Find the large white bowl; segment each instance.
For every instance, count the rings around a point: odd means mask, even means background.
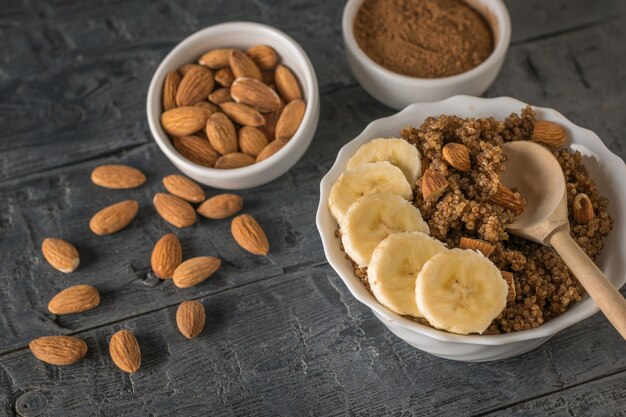
[[[500,335],[456,335],[422,325],[400,316],[381,305],[365,288],[353,272],[352,266],[339,248],[339,240],[334,236],[337,225],[326,204],[331,187],[346,168],[347,162],[360,146],[376,137],[397,136],[401,128],[407,125],[419,126],[425,118],[442,114],[457,115],[464,117],[484,117],[493,116],[501,120],[513,112],[519,113],[526,103],[507,97],[488,99],[465,96],[456,96],[440,102],[413,104],[395,115],[377,120],[369,124],[360,135],[348,143],[341,149],[333,166],[321,182],[320,200],[316,220],[327,260],[344,282],[354,297],[372,309],[374,313],[391,331],[414,347],[440,357],[462,361],[487,361],[503,359],[524,353],[540,345],[561,330],[589,317],[599,311],[596,304],[587,296],[572,306],[567,312],[535,329]],[[533,106],[539,119],[557,122],[565,128],[571,141],[568,145],[584,154],[584,162],[602,195],[610,199],[609,211],[615,221],[614,228],[608,237],[598,265],[617,289],[626,283],[626,259],[623,255],[622,245],[626,240],[626,224],[622,215],[626,210],[626,167],[624,161],[610,151],[595,133],[574,124],[555,110]]]
[[[319,92],[317,80],[312,64],[304,51],[291,37],[280,31],[266,25],[248,22],[230,22],[209,27],[192,34],[177,45],[163,60],[155,72],[149,86],[146,104],[147,115],[150,129],[155,141],[164,154],[177,168],[188,176],[205,185],[223,189],[243,189],[258,186],[274,180],[290,169],[303,155],[309,146],[315,133],[319,118]],[[167,72],[186,63],[196,62],[201,55],[211,49],[229,47],[245,49],[258,44],[266,44],[275,49],[284,64],[292,69],[300,82],[307,105],[304,117],[296,133],[283,148],[270,157],[259,163],[236,169],[217,169],[204,167],[188,160],[178,153],[160,124],[160,116],[162,112],[162,86]]]

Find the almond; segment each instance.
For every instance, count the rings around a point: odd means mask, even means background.
[[[213,73],[208,69],[201,66],[196,66],[190,69],[183,77],[179,85],[176,96],[176,102],[179,107],[192,105],[202,100],[204,100],[213,89],[214,85]]]
[[[111,205],[97,212],[91,219],[89,225],[92,232],[98,235],[106,235],[114,233],[126,227],[136,215],[139,208],[138,203],[134,200],[127,200]]]
[[[219,156],[216,150],[211,145],[207,139],[204,139],[197,136],[182,136],[182,137],[173,137],[173,145],[180,154],[189,160],[197,164],[207,167],[213,167]]]
[[[169,193],[192,203],[199,203],[205,200],[205,195],[203,189],[194,181],[182,175],[173,174],[163,178],[163,185]]]
[[[295,134],[299,127],[305,114],[306,106],[305,102],[300,99],[295,99],[287,104],[279,116],[276,126],[275,136],[276,140],[289,140]]]
[[[153,203],[159,215],[166,221],[176,227],[181,228],[187,227],[193,225],[196,220],[196,216],[195,211],[189,203],[178,197],[164,193],[157,193],[153,199]]]
[[[156,276],[162,279],[166,279],[171,278],[175,269],[182,261],[182,248],[179,239],[174,234],[170,233],[162,237],[154,246],[151,256],[151,267]]]
[[[221,104],[227,102],[232,102],[233,98],[231,97],[230,88],[221,88],[215,90],[208,95],[208,100],[212,103],[219,106]]]
[[[285,146],[288,143],[285,141],[276,139],[271,142],[257,155],[256,160],[257,163],[262,161],[268,158],[273,155]]]
[[[225,102],[220,105],[221,110],[234,122],[244,126],[249,126],[256,127],[261,126],[266,122],[262,114],[253,108],[244,104],[232,102]]]
[[[250,127],[244,126],[239,131],[239,137],[238,139],[239,147],[242,152],[255,157],[268,145],[268,141],[264,133],[260,130],[254,127]]]
[[[507,299],[507,303],[510,305],[514,304],[516,300],[516,290],[514,277],[513,273],[506,271],[500,271],[504,280],[507,282],[508,288]]]
[[[82,340],[78,338],[69,336],[45,336],[34,340],[29,343],[29,347],[34,356],[38,359],[49,364],[58,366],[69,365],[76,363],[85,356],[88,350],[87,344]]]
[[[245,214],[236,217],[232,220],[231,227],[231,232],[235,241],[244,249],[249,252],[258,255],[267,255],[269,251],[269,243],[265,233],[257,221],[252,216]]]
[[[261,81],[261,72],[259,68],[252,59],[240,50],[232,50],[229,56],[229,64],[235,78],[244,77],[248,77],[256,79]]]
[[[235,152],[238,150],[237,134],[234,126],[230,119],[223,113],[215,113],[208,119],[206,126],[206,132],[209,142],[217,152],[223,155]]]
[[[489,257],[493,252],[496,248],[495,246],[483,240],[470,238],[466,237],[461,237],[459,247],[463,249],[467,249],[476,250],[482,253],[485,257]]]
[[[430,168],[431,162],[429,158],[425,156],[422,156],[421,161],[421,176],[423,176],[426,171],[426,170]],[[419,181],[420,181],[420,179],[416,180]]]
[[[563,127],[556,123],[547,121],[535,121],[532,136],[533,140],[548,146],[556,148],[560,148],[564,146],[566,139],[566,132]]]
[[[435,170],[431,169],[427,169],[422,177],[421,187],[422,193],[424,200],[428,202],[432,202],[438,200],[447,188],[449,184],[446,178],[442,174]]]
[[[459,171],[464,172],[469,172],[471,168],[470,154],[468,149],[465,145],[457,143],[449,143],[444,146],[442,150],[443,158],[448,164]]]
[[[230,87],[235,78],[232,71],[229,67],[225,67],[220,69],[215,72],[214,77],[215,81],[223,87]]]
[[[573,201],[573,216],[576,223],[582,225],[587,224],[594,219],[595,215],[592,203],[588,196],[583,193],[578,193],[575,197]]]
[[[177,326],[182,335],[188,339],[194,338],[201,333],[205,325],[205,310],[202,303],[194,300],[195,301],[183,301],[178,307],[176,315],[176,320]]]
[[[183,77],[194,68],[203,68],[202,66],[195,64],[190,63],[182,65],[177,69],[177,70],[181,76],[182,77]]]
[[[166,111],[176,107],[176,96],[177,90],[181,80],[181,76],[177,70],[172,70],[167,73],[165,77],[163,89],[163,110]]]
[[[255,163],[255,158],[247,154],[239,152],[235,152],[221,156],[216,162],[215,168],[222,169],[231,169],[244,167]]]
[[[76,285],[65,289],[64,289],[51,299],[48,305],[48,310],[53,314],[60,315],[78,313],[90,310],[98,306],[100,302],[100,298],[98,290],[94,287],[89,285]]]
[[[221,263],[220,259],[209,256],[190,258],[178,266],[173,273],[173,283],[179,288],[186,288],[191,287],[203,282],[207,279],[220,267]]]
[[[61,272],[70,273],[74,271],[78,266],[80,262],[79,254],[76,248],[70,243],[62,239],[56,238],[45,238],[41,246],[42,253],[47,262],[55,269]]]
[[[264,115],[265,123],[262,128],[268,140],[269,141],[274,140],[276,136],[275,134],[276,130],[276,125],[279,118],[284,108],[284,104],[282,100],[280,100],[280,105],[278,109],[272,112],[266,113]]]
[[[113,189],[130,189],[139,187],[146,182],[146,177],[140,170],[126,165],[102,165],[92,170],[91,179],[93,183],[102,187]]]
[[[488,201],[499,206],[503,208],[511,211],[517,216],[521,214],[524,210],[523,202],[519,196],[515,193],[505,186],[500,184],[498,187],[497,191],[488,198]]]
[[[226,48],[219,49],[215,49],[208,52],[201,56],[198,63],[212,69],[219,69],[225,67],[229,65],[229,57],[232,49]]]
[[[262,82],[256,79],[247,77],[236,78],[230,88],[230,95],[236,102],[248,105],[263,113],[274,111],[278,109],[281,104],[279,95],[272,89]]]
[[[111,358],[116,366],[123,371],[129,373],[137,372],[140,368],[141,362],[141,354],[139,345],[137,340],[133,333],[128,330],[120,330],[111,337],[109,344],[109,350]]]
[[[214,113],[220,112],[220,108],[216,105],[205,100],[203,100],[193,105],[199,107],[200,107],[204,109],[209,112],[208,115],[209,117]]]
[[[270,70],[274,68],[277,64],[278,60],[278,56],[274,49],[267,45],[258,45],[248,49],[246,53],[256,64],[259,69],[264,70]]]
[[[275,83],[279,93],[285,102],[288,103],[294,100],[302,99],[302,93],[297,79],[291,70],[287,67],[283,65],[278,65],[275,72]]]
[[[267,85],[270,86],[274,84],[275,82],[274,71],[263,71],[261,75],[261,81]]]
[[[232,216],[241,210],[243,206],[243,200],[240,196],[233,194],[225,193],[210,198],[205,201],[198,207],[197,212],[204,217],[211,219],[223,219]]]
[[[168,110],[161,115],[161,124],[166,132],[174,136],[186,136],[194,133],[203,128],[206,124],[206,122],[211,113],[202,107],[194,106],[185,106]]]

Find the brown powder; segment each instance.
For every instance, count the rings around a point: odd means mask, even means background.
[[[354,35],[361,49],[373,60],[384,67],[397,73],[420,78],[434,78],[447,77],[465,72],[483,62],[493,51],[493,35],[485,19],[476,11],[460,0],[365,0],[357,13],[354,24]]]

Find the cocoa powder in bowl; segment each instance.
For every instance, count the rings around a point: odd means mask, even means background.
[[[452,76],[465,72],[479,65],[490,55],[494,48],[493,34],[484,17],[461,0],[364,0],[354,21],[354,35],[359,46],[369,58],[384,67],[396,73],[419,78],[436,78]]]

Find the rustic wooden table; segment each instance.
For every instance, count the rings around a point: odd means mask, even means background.
[[[626,415],[626,344],[600,314],[561,332],[542,347],[511,360],[473,365],[443,360],[416,350],[388,332],[366,307],[357,302],[325,261],[314,221],[320,179],[332,164],[338,150],[372,120],[395,112],[371,99],[354,80],[344,59],[340,26],[343,1],[123,1],[71,2],[49,0],[3,1],[0,13],[0,123],[0,416],[64,416],[351,415]],[[159,61],[182,37],[216,22],[256,19],[290,33],[308,53],[316,69],[321,88],[321,118],[314,142],[302,160],[287,174],[267,186],[243,192],[247,212],[257,217],[268,232],[272,252],[267,258],[245,254],[230,238],[228,221],[203,221],[179,232],[186,256],[210,254],[223,258],[223,267],[211,280],[187,291],[146,278],[153,243],[172,228],[156,215],[150,201],[164,175],[177,172],[151,141],[144,110],[147,85]],[[597,132],[614,152],[625,158],[623,135],[626,130],[626,3],[622,0],[528,0],[507,2],[513,21],[513,40],[503,69],[486,96],[512,96],[534,104],[557,108],[574,122]],[[50,334],[76,335],[88,341],[87,359],[68,367],[52,367],[35,359],[26,346],[31,339]],[[86,226],[91,215],[104,205],[130,197],[140,200],[140,213],[128,229],[108,237],[94,236]],[[47,301],[60,289],[78,283],[94,284],[102,291],[102,304],[85,314],[56,317],[47,312]],[[111,191],[92,185],[89,171],[103,163],[126,163],[143,169],[150,181],[137,191]],[[108,354],[108,336],[125,327],[138,336],[143,354],[142,370],[130,376],[113,367]],[[46,236],[62,236],[77,244],[83,261],[76,274],[59,274],[42,261],[39,246]],[[174,319],[177,304],[192,297],[206,305],[207,325],[200,338],[189,342],[178,333]]]

